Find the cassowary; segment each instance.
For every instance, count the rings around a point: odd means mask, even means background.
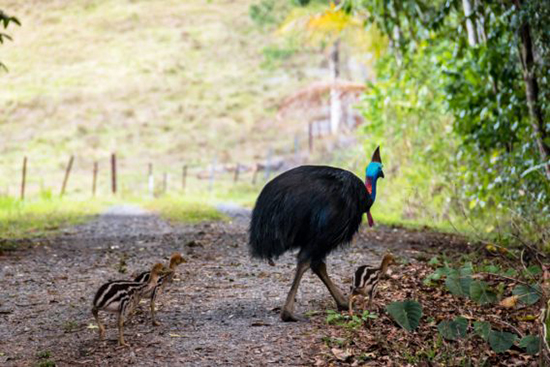
[[[326,256],[338,247],[349,243],[359,228],[364,213],[367,214],[369,226],[375,225],[369,210],[376,199],[376,186],[378,178],[384,177],[378,146],[374,153],[371,162],[366,169],[366,178],[364,183],[355,175],[349,171],[327,166],[301,166],[288,171],[276,177],[265,186],[259,196],[254,207],[249,232],[249,246],[252,257],[268,260],[270,264],[288,250],[298,249],[297,259],[298,263],[293,283],[281,312],[281,320],[286,321],[298,321],[297,317],[293,315],[295,298],[303,274],[309,267],[321,279],[337,303],[338,309],[343,310],[348,309],[348,300],[332,282],[327,273],[325,261]]]

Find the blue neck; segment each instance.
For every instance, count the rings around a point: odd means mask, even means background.
[[[376,189],[378,177],[377,176],[371,177],[367,176],[366,179],[368,185],[369,181],[371,185],[371,193],[370,195],[373,202],[373,204],[376,198]]]

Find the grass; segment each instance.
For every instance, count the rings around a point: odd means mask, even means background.
[[[263,67],[270,55],[263,52],[277,42],[271,32],[257,29],[249,17],[249,7],[256,0],[244,1],[162,0],[136,1],[98,0],[83,2],[64,0],[52,2],[35,1],[22,2],[13,0],[2,6],[21,19],[22,26],[9,29],[15,41],[2,44],[2,60],[9,68],[9,73],[0,73],[0,135],[11,138],[0,143],[0,193],[13,195],[18,184],[23,156],[29,156],[29,190],[58,189],[62,180],[64,168],[71,154],[76,156],[70,181],[70,190],[76,194],[91,186],[92,161],[99,161],[101,186],[107,182],[102,176],[108,169],[110,153],[115,150],[121,163],[120,172],[136,175],[147,172],[147,163],[154,162],[155,172],[172,171],[179,175],[182,164],[188,164],[195,172],[206,167],[216,156],[219,165],[231,163],[252,164],[263,158],[271,146],[276,154],[292,148],[295,132],[307,133],[307,120],[299,124],[275,120],[274,113],[278,102],[298,88],[316,79],[327,69],[321,66],[322,52],[291,52],[274,67]]]
[[[201,189],[195,188],[185,193],[172,193],[151,199],[135,198],[131,199],[131,201],[147,209],[157,213],[162,217],[172,222],[185,223],[191,224],[208,221],[228,220],[228,218],[216,209],[216,205],[222,203],[231,203],[248,208],[252,208],[259,191],[260,187],[245,183],[234,184],[226,182],[211,192]]]
[[[188,223],[192,224],[207,221],[217,221],[226,219],[225,216],[215,209],[215,207],[199,197],[188,198],[180,196],[164,196],[162,197],[145,203],[145,207],[148,209],[158,213],[163,218],[173,222],[182,223]]]
[[[205,185],[199,185],[200,181],[191,181],[192,185],[184,192],[175,190],[165,195],[157,194],[154,198],[146,194],[139,196],[129,190],[121,192],[118,196],[104,195],[98,198],[91,199],[83,195],[74,195],[69,198],[60,198],[54,195],[49,191],[42,192],[36,197],[23,201],[14,198],[0,196],[0,250],[6,250],[17,246],[17,240],[21,240],[54,235],[65,228],[90,220],[110,206],[126,203],[132,203],[156,213],[167,220],[184,223],[197,223],[207,221],[226,220],[225,216],[216,210],[215,206],[220,203],[232,203],[251,208],[261,187],[260,183],[253,185],[243,182],[235,184],[227,177],[222,177],[215,185],[211,193]]]
[[[48,236],[55,234],[66,227],[85,222],[101,211],[107,205],[106,202],[85,200],[64,200],[43,196],[35,200],[23,201],[16,199],[4,197],[0,197],[0,251],[16,248],[19,240]]]

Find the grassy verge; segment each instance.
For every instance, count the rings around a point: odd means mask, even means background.
[[[225,220],[228,218],[216,209],[216,205],[222,203],[233,203],[245,207],[252,207],[256,197],[260,188],[249,184],[237,184],[224,186],[211,193],[203,190],[196,190],[186,193],[164,195],[150,200],[136,199],[132,201],[137,204],[160,215],[162,217],[170,221],[178,223],[187,223],[191,224],[200,222]]]
[[[19,241],[32,238],[48,236],[56,233],[60,230],[69,226],[82,223],[100,212],[107,204],[106,202],[85,200],[66,200],[43,197],[32,201],[21,201],[17,199],[4,197],[0,197],[0,251],[5,250],[13,249],[18,246]]]
[[[172,222],[181,223],[190,223],[190,224],[208,221],[215,221],[224,220],[225,216],[215,209],[215,207],[201,198],[196,196],[192,197],[174,196],[170,195],[148,201],[142,204],[145,208],[157,213],[163,218]]]

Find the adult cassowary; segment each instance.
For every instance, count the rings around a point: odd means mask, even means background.
[[[349,171],[327,166],[301,166],[288,171],[276,177],[265,186],[259,196],[253,211],[249,232],[249,246],[252,257],[268,260],[273,265],[273,260],[289,250],[295,249],[299,250],[297,257],[298,263],[293,283],[281,312],[281,320],[286,321],[298,321],[293,313],[296,293],[304,273],[309,267],[322,280],[335,300],[339,309],[347,309],[348,305],[347,299],[333,283],[327,274],[325,260],[326,256],[338,247],[349,243],[359,227],[364,213],[367,213],[369,225],[373,226],[374,222],[369,211],[375,200],[377,179],[384,176],[378,147],[374,152],[371,162],[366,169],[366,178],[364,183],[355,175]]]

